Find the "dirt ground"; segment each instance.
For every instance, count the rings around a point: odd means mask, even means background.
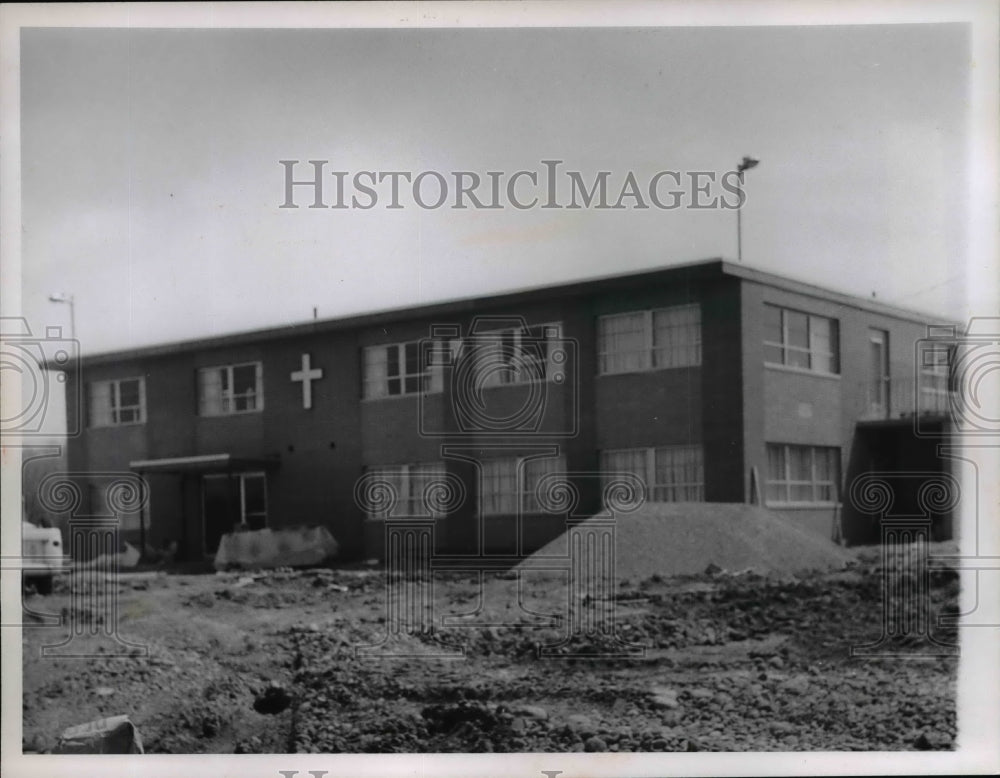
[[[582,627],[567,639],[568,616],[565,581],[530,573],[519,583],[507,576],[450,575],[428,582],[396,581],[389,588],[381,570],[313,570],[191,575],[156,573],[123,575],[117,584],[118,638],[110,628],[115,616],[87,597],[71,597],[64,584],[49,596],[27,595],[23,644],[23,750],[49,752],[64,728],[102,717],[127,713],[136,725],[147,753],[717,751],[950,749],[956,745],[956,653],[934,642],[955,642],[955,631],[939,625],[938,616],[957,614],[958,578],[945,563],[932,565],[925,599],[906,599],[903,610],[929,618],[930,632],[913,631],[881,648],[884,657],[850,657],[850,647],[878,641],[883,627],[883,562],[871,551],[845,571],[781,578],[708,572],[704,575],[619,582],[614,601],[575,601],[570,614]],[[392,631],[391,606],[417,617],[433,613],[433,629]],[[46,626],[44,614],[61,615],[68,626]],[[86,656],[43,656],[42,648],[63,642],[51,652]]]

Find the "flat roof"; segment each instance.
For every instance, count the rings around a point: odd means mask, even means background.
[[[460,313],[473,313],[482,308],[554,297],[574,297],[605,289],[652,282],[679,271],[697,272],[708,277],[714,274],[734,277],[900,319],[929,324],[957,324],[941,317],[864,298],[728,261],[717,257],[685,263],[531,287],[488,295],[471,297],[279,326],[93,354],[81,357],[79,363],[82,367],[157,357],[353,328],[368,327],[406,320]],[[66,369],[46,362],[46,369]]]

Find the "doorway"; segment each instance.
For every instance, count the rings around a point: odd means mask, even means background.
[[[266,477],[263,472],[217,474],[203,475],[202,482],[204,546],[206,555],[215,554],[223,535],[238,529],[257,530],[267,527],[267,500]]]

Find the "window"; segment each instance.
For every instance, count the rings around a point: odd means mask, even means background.
[[[840,464],[840,448],[777,444],[767,444],[768,462],[767,495],[768,504],[820,504],[833,503],[838,500],[838,491]]]
[[[920,380],[919,411],[942,412],[948,410],[950,399],[950,374],[951,352],[948,348],[936,347],[927,349],[921,351]]]
[[[108,498],[109,486],[102,486],[90,484],[88,488],[90,496],[90,510],[92,515],[104,517],[113,516],[119,520],[118,529],[122,531],[136,531],[140,529],[142,517],[140,510],[117,511],[112,507]]]
[[[214,416],[235,414],[259,411],[263,409],[263,395],[261,363],[256,362],[236,365],[222,366],[198,369],[199,414],[203,416]]]
[[[217,496],[224,505],[230,505],[238,499],[238,515],[239,519],[238,526],[250,530],[259,530],[267,527],[267,498],[266,477],[263,472],[249,472],[228,474],[209,474],[204,476],[204,498],[207,502],[212,495]],[[232,515],[230,507],[227,512]]]
[[[839,328],[836,320],[769,305],[765,305],[765,363],[775,365],[781,365],[820,373],[839,374]]]
[[[565,461],[563,456],[542,458],[505,458],[485,460],[482,464],[482,480],[480,492],[480,505],[481,515],[513,515],[519,512],[523,514],[545,512],[545,507],[539,500],[536,492],[543,479],[550,474],[565,472]]]
[[[372,346],[363,348],[363,399],[375,399],[394,396],[411,395],[423,392],[439,392],[443,387],[441,367],[433,363],[432,357],[435,352],[430,341],[413,341],[406,343]]]
[[[468,343],[473,350],[469,355],[475,362],[475,367],[480,377],[482,386],[497,386],[548,381],[553,375],[553,347],[561,338],[561,324],[555,323],[493,331],[478,334]]]
[[[393,517],[439,517],[444,514],[433,511],[427,501],[428,491],[433,484],[443,480],[445,475],[445,466],[442,462],[373,467],[369,472],[389,485],[397,498],[391,511],[369,512],[369,519],[383,519]]]
[[[672,446],[668,447],[629,449],[601,452],[601,469],[606,481],[611,480],[614,473],[626,472],[638,476],[645,484],[645,500],[655,503],[680,502],[704,502],[704,473],[702,448],[698,446]]]
[[[89,386],[89,418],[91,427],[102,427],[144,423],[146,419],[145,406],[145,382],[143,377],[94,382]]]
[[[891,382],[889,352],[889,335],[888,331],[871,328],[869,332],[869,350],[870,368],[868,390],[868,400],[869,410],[873,415],[887,418],[890,412],[891,390],[892,386]]]
[[[599,371],[602,375],[654,369],[694,366],[701,365],[701,328],[700,307],[696,304],[661,309],[642,311],[599,317],[598,322]]]

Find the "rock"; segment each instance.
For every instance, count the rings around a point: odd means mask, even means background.
[[[935,733],[921,732],[913,742],[914,748],[918,750],[940,750],[949,748],[951,744],[951,738],[945,735]]]
[[[585,752],[602,752],[607,751],[608,745],[601,737],[593,736],[584,741],[584,748]]]
[[[778,669],[782,669],[785,665],[784,660],[780,656],[776,655],[769,659],[768,664],[771,668]]]
[[[587,732],[592,731],[594,727],[593,721],[587,716],[582,714],[574,714],[567,717],[567,722],[571,729],[578,731]]]
[[[531,718],[538,719],[548,719],[548,712],[543,708],[539,706],[527,705],[512,708],[512,712]]]
[[[667,687],[655,687],[652,691],[652,703],[654,708],[669,709],[673,709],[679,707],[678,695],[676,691]]]
[[[256,712],[267,715],[274,715],[282,712],[288,708],[292,701],[292,697],[285,689],[275,682],[271,682],[273,683],[265,689],[263,693],[254,700],[253,707]]]
[[[108,687],[97,687],[94,691],[95,695],[101,697],[105,697],[113,695],[115,693],[115,689]]]
[[[57,745],[53,752],[57,754],[143,754],[141,739],[138,731],[126,715],[122,715],[94,721],[67,729],[61,734]]]
[[[689,694],[693,699],[700,700],[711,700],[715,695],[711,690],[700,688],[690,689]]]
[[[704,572],[705,575],[715,576],[723,572],[722,568],[714,563],[709,563]]]
[[[793,694],[801,695],[809,693],[810,686],[809,682],[805,678],[799,677],[789,679],[789,680],[782,685],[783,690]]]

